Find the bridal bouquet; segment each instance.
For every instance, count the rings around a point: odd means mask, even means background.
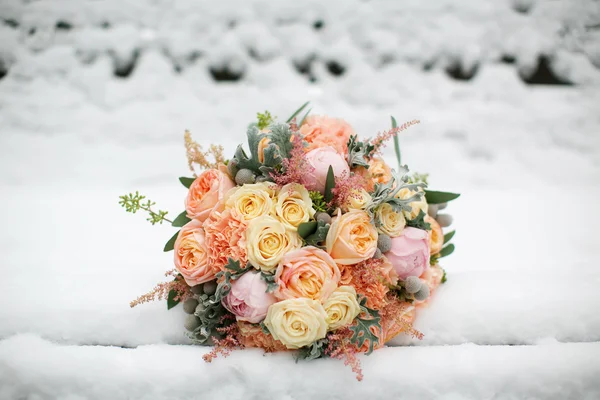
[[[215,346],[204,358],[209,362],[219,353],[226,355],[234,348],[259,347],[268,352],[293,350],[297,358],[312,359],[323,357],[344,358],[361,380],[362,376],[356,353],[370,353],[401,333],[421,338],[422,334],[412,327],[416,309],[427,302],[433,290],[446,280],[438,261],[452,252],[455,246],[447,244],[454,232],[443,235],[442,227],[450,224],[450,217],[436,213],[459,194],[427,190],[427,175],[411,174],[400,162],[398,133],[420,121],[414,120],[398,126],[392,117],[392,128],[369,139],[360,139],[348,123],[334,117],[305,115],[300,121],[296,117],[306,109],[305,104],[285,122],[280,122],[268,112],[260,113],[247,130],[247,152],[241,143],[231,158],[226,159],[220,146],[212,145],[205,151],[186,131],[185,142],[189,166],[194,176],[178,178],[188,190],[185,200],[185,210],[173,220],[168,219],[166,211],[153,209],[154,203],[138,193],[121,196],[120,204],[129,212],[146,211],[152,224],[167,222],[180,229],[167,243],[163,251],[174,251],[174,269],[166,273],[175,279],[157,285],[155,289],[132,302],[131,306],[157,299],[166,299],[169,310],[180,302],[187,317],[184,325],[191,342]],[[381,149],[390,138],[394,141],[399,166],[396,172],[381,157]]]

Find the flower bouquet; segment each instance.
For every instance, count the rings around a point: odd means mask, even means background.
[[[203,359],[209,362],[220,353],[226,355],[235,348],[260,347],[267,352],[293,351],[298,359],[313,359],[323,357],[344,358],[361,380],[362,375],[356,354],[370,353],[401,333],[421,338],[422,334],[412,327],[416,309],[428,301],[432,293],[446,278],[438,260],[452,252],[455,246],[447,244],[454,232],[443,235],[442,227],[450,224],[449,216],[436,213],[459,194],[427,190],[427,175],[411,174],[400,162],[398,133],[419,122],[414,120],[398,126],[392,117],[392,128],[362,141],[345,121],[324,116],[300,115],[307,107],[307,102],[285,122],[279,122],[268,112],[258,114],[257,121],[247,128],[248,154],[241,144],[230,159],[224,159],[222,146],[212,145],[206,151],[185,132],[185,143],[189,166],[195,176],[178,178],[188,190],[185,200],[185,210],[173,220],[167,219],[167,212],[153,209],[155,204],[138,193],[121,196],[120,204],[129,212],[146,211],[152,224],[167,222],[180,229],[167,243],[163,251],[174,251],[174,269],[166,273],[174,278],[132,302],[131,307],[155,299],[166,299],[169,310],[180,303],[187,316],[184,325],[192,343],[215,346]],[[394,141],[399,170],[392,170],[380,155],[383,147],[390,138]]]

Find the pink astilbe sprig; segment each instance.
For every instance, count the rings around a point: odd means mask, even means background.
[[[193,294],[183,278],[178,275],[175,269],[173,269],[166,272],[164,276],[174,276],[175,278],[173,281],[158,283],[153,290],[140,296],[136,299],[129,303],[131,308],[141,304],[156,300],[162,300],[167,299],[170,292],[174,290],[176,294],[174,300],[178,302],[186,300],[193,295]]]
[[[219,339],[213,336],[212,339],[215,344],[212,351],[202,356],[204,361],[210,363],[220,354],[225,358],[229,356],[233,350],[243,347],[239,339],[240,335],[239,328],[235,321],[235,317],[230,314],[226,314],[221,318],[220,322],[225,323],[230,320],[227,326],[217,328],[215,329],[225,337],[223,339]]]
[[[335,331],[327,336],[328,340],[328,344],[325,350],[325,354],[332,358],[339,359],[344,359],[344,365],[351,367],[352,371],[356,374],[356,379],[362,382],[363,376],[360,360],[356,357],[359,351],[355,346],[350,343],[350,339],[352,336],[352,332],[347,328],[343,328]]]
[[[310,164],[306,158],[304,147],[304,142],[299,135],[295,134],[291,139],[293,147],[290,153],[290,157],[283,160],[282,163],[282,170],[279,172],[274,172],[270,174],[276,184],[280,186],[283,186],[289,183],[299,183],[306,186],[307,182],[307,177],[314,171],[314,167]]]
[[[332,190],[333,198],[328,206],[332,208],[336,205],[343,207],[347,205],[351,198],[360,199],[360,189],[368,189],[369,185],[369,181],[362,175],[350,172],[348,175],[347,171],[335,177],[335,186]]]
[[[385,147],[385,142],[397,135],[400,132],[405,130],[409,127],[420,123],[420,120],[411,120],[401,125],[383,132],[378,133],[374,138],[370,140],[370,143],[374,148],[372,152],[373,154],[381,151],[381,148]]]

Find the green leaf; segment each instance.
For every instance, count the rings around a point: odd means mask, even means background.
[[[187,217],[187,213],[188,212],[184,211],[176,217],[172,224],[173,227],[182,227],[186,224],[191,221],[191,219]]]
[[[431,230],[431,225],[424,220],[427,214],[422,210],[420,210],[420,211],[416,218],[409,220],[406,221],[406,225],[412,227],[425,230]]]
[[[447,281],[447,277],[446,270],[442,268],[443,274],[441,281],[442,284],[446,282]]]
[[[169,310],[174,307],[181,302],[178,298],[176,301],[177,294],[178,294],[176,290],[173,289],[169,291],[167,298],[167,306],[168,310]],[[183,278],[181,274],[179,274],[175,277],[174,281],[176,281]]]
[[[321,242],[325,241],[330,228],[330,225],[320,220],[317,223],[317,227],[315,231],[309,235],[304,237],[306,244],[312,246],[319,247]]]
[[[310,222],[305,222],[300,224],[297,231],[299,235],[303,238],[305,238],[317,231],[318,223],[315,221],[308,221]]]
[[[374,146],[368,142],[359,141],[357,135],[351,135],[347,143],[348,151],[348,163],[351,169],[357,166],[362,166],[368,169],[369,167],[368,161],[369,161],[374,150]]]
[[[401,155],[398,135],[397,134],[393,136],[394,144],[394,148],[399,168],[401,168],[402,164],[401,163]],[[392,128],[397,128],[397,123],[394,117],[392,115],[391,120],[392,124]]]
[[[309,114],[312,110],[312,108],[308,110],[297,125],[300,126],[301,126]]]
[[[445,244],[449,242],[454,236],[456,232],[455,230],[450,232],[449,232],[444,235],[444,240],[443,244]]]
[[[275,280],[275,275],[269,274],[267,274],[261,271],[260,274],[261,274],[261,278],[267,283],[267,286],[266,293],[271,293],[277,290],[279,286],[278,285]]]
[[[309,361],[315,359],[322,358],[326,356],[325,351],[329,342],[325,337],[324,339],[320,339],[312,343],[311,345],[305,346],[299,349],[295,356],[296,363],[300,360],[307,360]]]
[[[304,110],[309,103],[309,101],[308,101],[305,103],[298,109],[288,118],[286,122],[288,123],[292,121],[292,119],[298,115],[303,110]]]
[[[189,188],[196,178],[184,177],[179,177],[179,180],[182,184],[184,186],[187,188]]]
[[[325,202],[330,203],[333,199],[333,190],[335,186],[335,178],[333,169],[331,165],[330,164],[328,171],[326,179],[326,182],[324,194],[324,198]]]
[[[178,235],[180,231],[177,231],[169,240],[165,245],[163,250],[164,252],[168,252],[174,249],[174,245]]]
[[[355,324],[349,327],[353,334],[349,341],[354,344],[359,348],[361,348],[367,340],[369,349],[366,354],[370,354],[373,352],[375,344],[379,342],[378,337],[371,331],[371,327],[375,327],[377,330],[381,330],[379,312],[373,309],[369,309],[366,305],[366,297],[363,297],[360,301],[360,305],[362,312],[355,320]]]
[[[425,196],[428,204],[439,204],[448,202],[458,198],[461,194],[456,193],[437,191],[426,190],[425,191]]]
[[[449,244],[441,250],[439,254],[439,258],[445,257],[453,253],[455,249],[455,248],[454,244]]]

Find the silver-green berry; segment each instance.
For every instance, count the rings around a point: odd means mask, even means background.
[[[373,257],[374,259],[378,259],[382,258],[383,254],[379,248],[377,248]]]
[[[429,287],[425,284],[423,285],[422,285],[421,289],[414,294],[415,299],[419,301],[423,301],[425,300],[429,297],[430,293],[430,291]]]
[[[199,301],[193,298],[188,298],[183,304],[183,308],[185,313],[189,314],[193,314],[195,311]]]
[[[185,329],[189,331],[193,331],[199,327],[201,323],[200,319],[197,316],[193,315],[188,315],[185,321],[184,325]]]
[[[237,162],[237,160],[235,159],[231,159],[227,165],[228,170],[229,174],[233,177],[235,177],[238,171]]]
[[[418,277],[414,276],[409,276],[404,282],[404,286],[407,293],[412,294],[414,294],[418,292],[422,287],[423,286],[421,281]]]
[[[378,237],[377,245],[379,249],[383,253],[385,253],[391,250],[392,242],[392,241],[389,235],[383,234],[379,234]]]
[[[195,310],[195,314],[197,315],[201,314],[206,310],[206,306],[202,303],[199,303],[196,308]]]
[[[199,295],[203,294],[203,285],[201,284],[194,286],[191,287],[191,290],[194,294]]]
[[[440,207],[436,204],[432,204],[428,205],[428,212],[427,212],[429,216],[435,219],[437,215],[439,208]]]
[[[217,286],[217,285],[216,281],[210,281],[206,283],[205,283],[203,287],[204,294],[211,295],[212,295],[216,292]]]
[[[330,215],[325,212],[319,212],[315,214],[315,220],[324,222],[326,224],[331,224],[332,219]]]
[[[451,215],[447,214],[438,214],[436,217],[436,221],[438,222],[441,227],[447,227],[451,225],[453,221],[453,219]]]
[[[254,174],[251,170],[247,169],[240,169],[235,176],[235,180],[238,185],[251,184],[255,182],[256,178]]]

